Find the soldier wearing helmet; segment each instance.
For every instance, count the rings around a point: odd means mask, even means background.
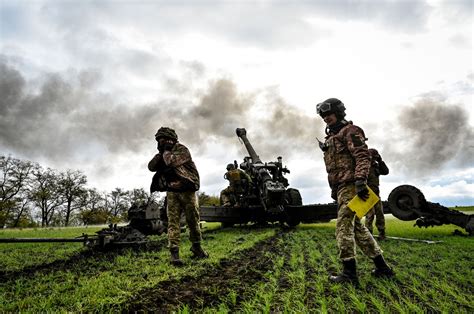
[[[223,206],[240,206],[239,201],[239,196],[244,193],[246,189],[248,189],[249,185],[252,181],[249,175],[245,172],[237,168],[235,164],[228,164],[226,168],[227,172],[224,174],[224,178],[229,181],[229,186],[225,189],[221,191],[220,196],[220,204]]]
[[[369,151],[371,155],[371,166],[369,172],[367,184],[378,196],[380,195],[379,184],[379,175],[386,175],[389,173],[389,169],[376,149],[370,148]],[[365,215],[365,225],[373,235],[373,222],[375,217],[375,224],[377,228],[378,232],[378,240],[384,240],[386,236],[385,229],[385,222],[382,202],[380,201]]]
[[[168,224],[168,237],[171,256],[170,262],[174,265],[180,266],[184,263],[179,257],[180,227],[180,221],[181,213],[184,212],[187,224],[189,228],[192,245],[191,249],[194,258],[204,258],[209,255],[201,248],[201,233],[199,225],[200,218],[196,193],[200,186],[200,181],[199,174],[188,149],[182,144],[178,142],[178,137],[176,133],[173,129],[166,127],[161,127],[154,136],[157,143],[158,154],[154,156],[148,165],[149,170],[155,172],[150,189],[152,193],[156,191],[166,191]]]
[[[374,260],[376,268],[373,272],[374,276],[389,277],[394,275],[393,271],[386,263],[382,255],[382,251],[368,229],[363,225],[355,214],[347,205],[356,194],[365,201],[368,197],[367,180],[370,168],[371,158],[368,149],[364,132],[360,127],[354,125],[349,121],[345,120],[345,106],[339,99],[330,98],[316,105],[317,114],[326,122],[326,142],[319,144],[324,153],[324,158],[330,187],[332,192],[331,196],[338,202],[338,212],[336,226],[336,239],[339,250],[339,256],[342,260],[343,270],[341,274],[330,276],[330,281],[338,283],[346,282],[359,283],[356,270],[355,247],[356,242],[364,254]]]

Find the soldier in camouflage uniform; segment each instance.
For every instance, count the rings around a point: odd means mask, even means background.
[[[248,188],[248,186],[252,181],[249,175],[245,172],[241,170],[236,168],[234,164],[228,164],[226,168],[227,171],[223,177],[229,181],[229,186],[225,189],[221,191],[220,196],[220,202],[222,206],[239,206],[238,201],[235,196],[242,193]]]
[[[375,193],[376,195],[380,197],[379,182],[379,175],[388,175],[389,170],[385,163],[376,149],[371,148],[369,151],[371,155],[371,166],[369,172],[367,184]],[[382,202],[380,201],[366,214],[365,221],[365,225],[373,235],[373,222],[375,217],[376,222],[375,224],[379,233],[379,240],[384,240],[386,236],[385,229],[385,222]]]
[[[356,243],[365,254],[373,260],[376,267],[372,274],[376,276],[390,277],[394,275],[393,271],[386,263],[382,255],[382,251],[370,232],[360,221],[353,211],[346,205],[356,194],[364,200],[368,199],[368,190],[366,185],[371,159],[365,140],[365,135],[362,129],[345,120],[345,106],[339,99],[331,98],[315,106],[317,113],[323,118],[327,125],[326,130],[327,137],[324,143],[320,143],[320,147],[323,151],[329,184],[332,191],[331,196],[338,202],[338,212],[336,226],[336,238],[340,257],[343,264],[342,274],[330,276],[330,281],[338,283],[347,282],[358,283],[356,268]]]
[[[170,262],[174,265],[181,266],[183,262],[179,257],[180,227],[180,221],[181,213],[184,212],[189,231],[192,244],[191,250],[194,258],[205,258],[209,256],[202,248],[200,244],[201,240],[201,233],[199,225],[200,218],[196,193],[200,186],[199,174],[188,150],[185,146],[178,142],[178,137],[173,129],[165,127],[161,127],[156,133],[155,138],[158,143],[158,149],[159,153],[154,156],[148,165],[150,171],[156,172],[153,178],[151,188],[151,192],[160,191],[166,191],[167,202],[168,232],[169,247],[171,255]]]

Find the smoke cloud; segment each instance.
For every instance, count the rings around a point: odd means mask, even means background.
[[[0,65],[0,90],[4,96],[0,101],[0,146],[6,149],[33,159],[40,158],[49,160],[55,163],[85,162],[89,160],[127,152],[139,152],[148,149],[157,129],[163,125],[175,128],[182,141],[199,147],[197,153],[203,153],[209,139],[223,144],[238,145],[235,131],[236,127],[246,127],[249,132],[249,138],[258,153],[273,159],[279,155],[290,157],[293,153],[315,149],[314,135],[325,128],[317,117],[308,117],[283,100],[276,89],[270,88],[247,94],[239,93],[236,86],[231,80],[223,79],[210,82],[207,90],[196,99],[162,99],[150,104],[119,104],[111,96],[101,93],[97,86],[97,78],[101,74],[83,71],[70,78],[66,78],[58,74],[48,74],[41,77],[37,88],[27,81],[19,71],[3,61]],[[253,109],[260,108],[258,115]]]
[[[139,149],[144,143],[144,134],[150,134],[150,130],[155,128],[153,121],[160,113],[160,107],[144,106],[135,111],[124,106],[116,105],[111,98],[94,90],[94,83],[86,79],[94,76],[85,72],[79,73],[74,79],[68,80],[57,74],[49,74],[42,77],[38,89],[34,90],[33,86],[29,86],[19,71],[3,63],[0,67],[0,90],[5,97],[1,99],[0,136],[0,145],[25,155],[33,157],[43,157],[56,161],[79,157],[83,158],[81,152],[86,146],[95,147],[96,152],[116,152]]]
[[[248,132],[248,137],[263,161],[270,161],[281,155],[287,160],[298,154],[312,155],[318,148],[315,137],[323,137],[324,124],[319,117],[307,115],[285,101],[274,86],[249,93],[239,93],[237,86],[231,80],[222,79],[209,82],[208,88],[198,97],[189,88],[182,98],[164,98],[148,104],[120,104],[109,95],[101,93],[97,86],[98,73],[83,71],[70,78],[55,74],[48,74],[42,77],[37,85],[29,83],[18,70],[3,61],[0,65],[0,91],[3,96],[0,100],[0,147],[31,159],[46,159],[57,164],[81,163],[126,153],[148,154],[156,130],[161,126],[168,126],[176,129],[180,140],[197,148],[192,155],[207,153],[206,144],[212,141],[221,145],[239,148],[235,131],[236,127],[245,127]],[[383,155],[395,167],[414,173],[425,175],[446,166],[459,167],[472,162],[474,132],[469,123],[469,113],[459,105],[451,104],[437,94],[426,94],[412,106],[402,107],[397,125],[402,129],[397,133],[391,132],[384,145]],[[238,160],[244,156],[234,156]]]
[[[473,137],[474,133],[473,129],[469,124],[469,112],[459,105],[448,103],[445,98],[437,94],[427,94],[411,106],[407,106],[402,109],[398,119],[401,129],[400,134],[394,136],[390,141],[392,145],[386,145],[391,159],[395,159],[399,167],[403,168],[407,171],[421,175],[426,175],[435,173],[445,166],[460,167],[470,163],[472,166],[474,147]]]

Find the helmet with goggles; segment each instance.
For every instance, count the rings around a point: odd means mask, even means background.
[[[321,116],[323,118],[328,115],[334,113],[339,120],[342,120],[345,116],[345,109],[346,109],[344,105],[339,99],[335,98],[330,98],[322,102],[317,104],[316,106],[316,110],[317,114]]]

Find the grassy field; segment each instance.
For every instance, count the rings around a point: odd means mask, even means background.
[[[474,211],[474,206],[458,206],[454,207],[451,207],[451,209],[453,209],[464,212],[470,212]]]
[[[387,219],[387,228],[390,236],[442,241],[434,244],[391,239],[381,242],[386,258],[398,275],[392,280],[372,278],[370,274],[373,264],[358,251],[358,267],[361,284],[359,288],[328,283],[328,274],[340,270],[334,235],[334,223],[301,225],[294,229],[243,227],[220,229],[218,224],[206,224],[203,243],[211,258],[195,262],[190,259],[189,242],[183,233],[182,254],[187,266],[181,268],[169,267],[165,236],[153,237],[153,244],[139,251],[129,249],[103,253],[89,251],[74,243],[36,244],[0,244],[0,311],[133,311],[224,312],[393,312],[397,313],[420,312],[474,312],[474,302],[472,296],[474,292],[474,237],[452,236],[455,226],[444,226],[426,229],[414,228],[412,222],[404,222],[394,219]],[[1,230],[0,237],[75,237],[85,232],[90,233],[98,229],[68,228],[40,230]]]

